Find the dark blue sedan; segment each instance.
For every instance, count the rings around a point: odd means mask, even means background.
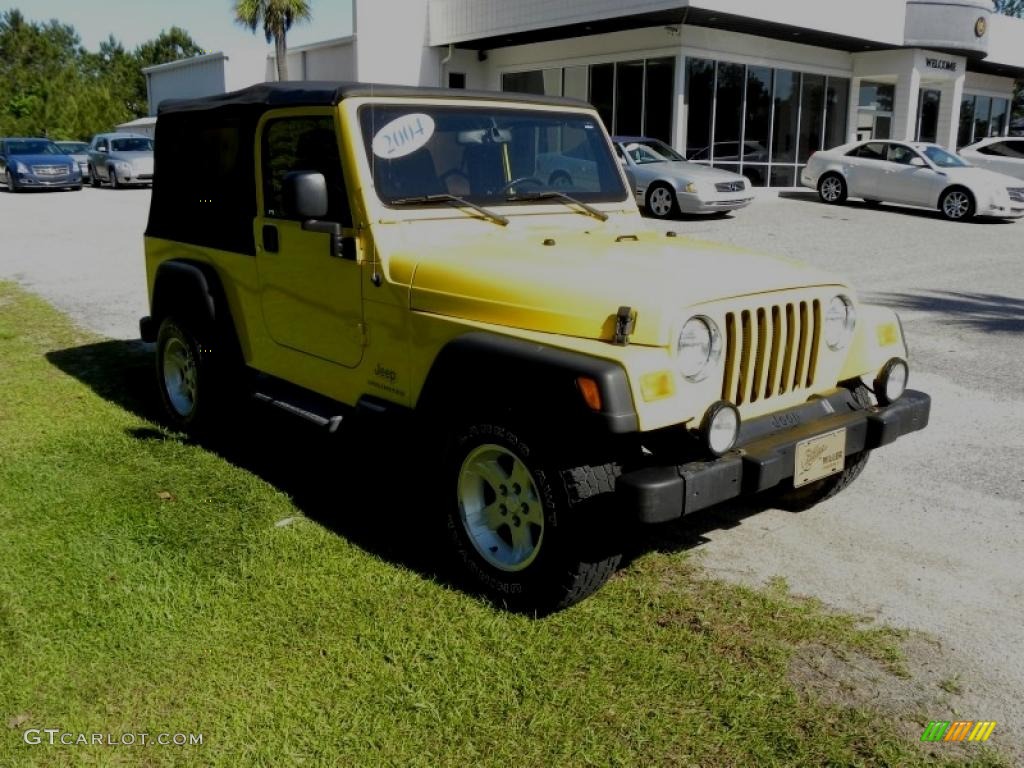
[[[0,138],[0,182],[6,185],[9,192],[16,192],[26,189],[59,188],[80,190],[82,186],[82,176],[78,165],[53,142],[42,138]]]

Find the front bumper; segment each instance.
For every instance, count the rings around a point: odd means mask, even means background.
[[[748,191],[744,197],[725,196],[702,199],[697,193],[692,195],[683,193],[677,195],[680,210],[685,213],[694,214],[708,214],[723,211],[737,210],[747,206],[755,199]]]
[[[63,188],[81,186],[82,182],[82,178],[80,174],[46,175],[38,175],[31,173],[20,173],[13,174],[15,182],[19,187],[24,189],[37,188]]]
[[[991,203],[987,206],[977,211],[978,215],[985,216],[1003,218],[1019,218],[1024,217],[1024,202],[1010,201],[1008,200],[997,203]]]
[[[846,428],[845,457],[886,445],[904,435],[927,427],[931,399],[926,393],[910,390],[890,406],[860,407],[848,391],[843,390],[826,398],[815,399],[796,407],[744,423],[741,429],[738,449],[718,459],[667,466],[651,466],[624,473],[616,481],[617,501],[634,510],[641,521],[647,523],[666,522],[740,496],[749,496],[793,479],[796,447],[799,442],[841,428]]]

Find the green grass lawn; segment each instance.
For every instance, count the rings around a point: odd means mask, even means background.
[[[801,643],[814,643],[899,665],[898,636],[790,597],[782,586],[760,592],[704,579],[681,547],[638,555],[594,599],[543,621],[506,613],[463,591],[433,553],[432,505],[409,486],[402,462],[416,457],[406,440],[329,441],[301,427],[258,416],[216,444],[194,445],[156,425],[148,351],[136,344],[106,341],[84,334],[40,300],[0,283],[0,765],[427,766],[574,766],[915,765],[928,763],[928,755],[880,714],[833,707],[798,694],[786,677],[787,663]],[[57,728],[69,733],[202,733],[202,746],[26,746],[21,735],[28,728]],[[998,765],[989,752],[972,751],[976,765]]]

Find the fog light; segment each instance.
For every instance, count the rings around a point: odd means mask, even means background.
[[[710,407],[703,418],[700,429],[702,437],[709,451],[716,456],[720,456],[731,450],[735,445],[739,436],[740,418],[738,411],[735,406],[724,401],[718,401]]]
[[[874,389],[876,397],[880,405],[888,405],[902,396],[906,389],[909,375],[908,363],[900,358],[892,358],[883,366],[875,380]]]

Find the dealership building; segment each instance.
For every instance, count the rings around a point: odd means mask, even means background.
[[[798,185],[799,170],[812,152],[864,137],[930,141],[954,148],[1009,131],[1015,78],[1024,78],[1024,21],[995,14],[990,0],[532,0],[354,0],[352,34],[289,50],[289,78],[316,80],[349,80],[564,95],[591,102],[613,134],[649,135],[669,142],[692,160],[741,172],[759,186]],[[197,96],[225,89],[227,58],[210,56],[147,70],[151,105],[168,96]],[[272,57],[263,72],[251,74],[250,81],[275,79]]]

